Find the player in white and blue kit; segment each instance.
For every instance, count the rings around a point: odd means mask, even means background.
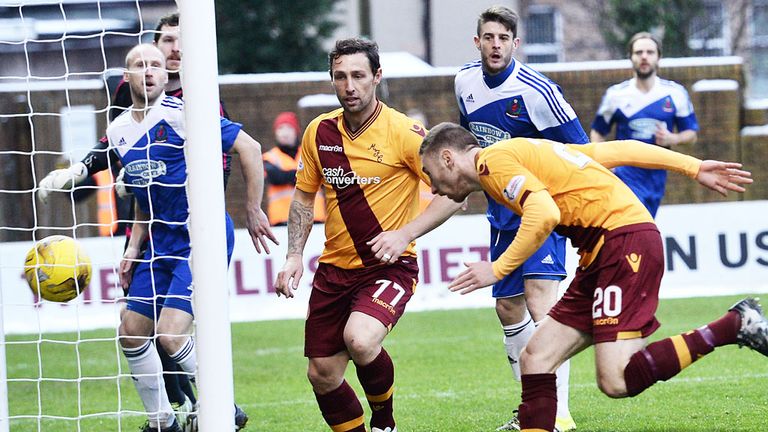
[[[616,127],[616,140],[632,139],[668,148],[680,144],[694,143],[697,139],[698,123],[688,94],[684,87],[675,82],[662,79],[657,76],[658,63],[661,56],[661,44],[651,33],[642,32],[633,36],[627,46],[634,71],[634,78],[612,86],[607,89],[593,122],[590,135],[592,143],[604,141],[615,123]],[[667,171],[625,166],[614,169],[615,174],[629,186],[654,218],[664,195]],[[672,132],[676,127],[677,133]]]
[[[465,65],[458,73],[455,79],[456,96],[460,111],[460,123],[476,136],[481,146],[486,147],[498,141],[516,137],[544,138],[567,143],[587,143],[588,139],[571,106],[565,101],[560,87],[546,77],[514,59],[512,55],[521,42],[516,36],[518,15],[506,7],[494,6],[483,12],[478,20],[475,44],[481,54],[481,60]],[[524,265],[493,286],[493,295],[496,299],[496,311],[505,333],[504,344],[515,378],[520,381],[519,357],[522,350],[535,329],[535,323],[543,319],[556,300],[558,283],[565,278],[565,239],[554,233],[537,252]],[[491,259],[495,260],[504,252],[513,240],[520,225],[521,218],[488,196],[487,216],[491,226]],[[575,429],[575,425],[568,409],[568,386],[569,364],[565,363],[558,371],[558,429],[562,431]],[[517,418],[514,418],[497,430],[518,430]]]
[[[127,309],[122,315],[119,332],[121,347],[128,363],[139,395],[150,418],[142,430],[181,431],[162,384],[162,366],[156,350],[151,347],[151,336],[158,335],[157,340],[183,370],[192,375],[196,370],[195,342],[190,335],[193,318],[191,299],[192,277],[189,265],[190,243],[188,228],[189,211],[186,191],[187,171],[184,152],[185,137],[183,103],[180,99],[165,95],[164,87],[168,79],[164,56],[154,45],[142,44],[133,48],[127,55],[124,78],[130,87],[133,105],[111,123],[107,130],[110,151],[115,152],[124,168],[123,181],[136,198],[136,220],[120,266],[120,283],[128,287]],[[222,152],[238,151],[246,184],[247,226],[258,252],[262,247],[268,253],[267,238],[275,242],[266,216],[260,208],[263,191],[263,169],[259,144],[241,130],[241,125],[221,117]],[[233,224],[228,215],[221,215],[226,218],[228,254],[232,251],[234,241]],[[148,237],[150,246],[139,260],[141,246]]]

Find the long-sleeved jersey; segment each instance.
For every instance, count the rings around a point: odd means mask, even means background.
[[[556,219],[555,231],[571,240],[580,255],[580,267],[587,267],[599,252],[607,232],[629,225],[653,222],[651,215],[627,186],[608,169],[625,164],[658,169],[673,169],[694,178],[698,172],[701,162],[696,158],[635,141],[619,141],[582,145],[566,145],[548,140],[518,138],[500,142],[479,152],[476,159],[476,168],[483,190],[495,200],[523,217],[523,222],[512,245],[494,264],[494,273],[500,278],[514,270],[533,253],[549,232],[542,229],[542,220]],[[551,200],[535,194],[544,190]]]

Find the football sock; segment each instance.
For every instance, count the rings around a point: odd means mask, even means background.
[[[667,380],[679,373],[680,371],[719,346],[735,343],[738,330],[741,324],[740,315],[735,311],[730,311],[720,319],[700,328],[650,344],[632,356],[624,372],[628,396],[636,396],[656,382]]]
[[[355,364],[358,378],[366,394],[367,399],[372,412],[370,427],[377,427],[383,430],[388,427],[395,428],[395,421],[393,415],[394,368],[393,362],[385,349],[383,347],[378,356],[370,363],[364,366]]]
[[[566,360],[555,372],[556,376],[557,402],[557,417],[564,418],[572,417],[569,410],[569,386],[570,364],[570,360]]]
[[[533,334],[535,329],[535,324],[530,316],[526,311],[526,317],[520,322],[515,324],[503,326],[504,336],[504,343],[508,359],[513,372],[513,375],[517,381],[520,381],[521,374],[519,362],[521,352]]]
[[[522,386],[522,398],[518,413],[518,418],[520,422],[520,430],[531,432],[548,432],[554,430],[557,405],[556,374],[525,374],[521,376]]]
[[[182,404],[185,402],[185,395],[180,386],[179,380],[180,376],[176,373],[178,369],[177,363],[167,354],[160,344],[155,345],[162,363],[163,372],[164,370],[163,376],[166,392],[171,403]]]
[[[146,411],[149,416],[150,425],[156,428],[159,423],[163,427],[169,427],[173,422],[174,418],[172,408],[163,387],[162,366],[159,356],[149,340],[139,348],[122,348],[124,354],[130,369],[135,386]]]
[[[315,393],[315,396],[324,419],[334,432],[365,432],[363,409],[354,391],[344,379],[338,388],[326,394],[322,395]]]
[[[182,374],[177,376],[178,381],[180,387],[183,392],[190,400],[194,406],[197,402],[195,392],[190,379],[187,375]]]
[[[194,340],[191,336],[186,341],[178,351],[169,356],[187,373],[193,375],[196,373],[196,356]]]

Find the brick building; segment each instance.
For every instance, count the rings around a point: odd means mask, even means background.
[[[18,230],[0,230],[0,241],[29,239],[33,229],[40,229],[39,236],[63,231],[39,227],[72,227],[75,214],[79,235],[95,235],[95,199],[74,205],[69,194],[55,194],[46,208],[33,201],[32,189],[37,181],[60,162],[60,137],[59,116],[55,114],[65,105],[89,104],[102,114],[108,104],[101,86],[75,88],[69,83],[69,90],[47,89],[29,92],[0,87],[0,162],[0,226],[14,226]],[[662,64],[663,76],[680,82],[689,89],[702,128],[696,145],[680,149],[699,157],[741,160],[749,167],[754,167],[755,183],[744,196],[733,195],[727,199],[768,199],[768,173],[756,168],[768,165],[768,131],[753,126],[765,124],[768,120],[765,107],[742,108],[743,64],[739,57],[666,59]],[[246,130],[261,142],[265,150],[273,146],[271,123],[278,112],[289,110],[297,111],[303,126],[319,113],[334,108],[334,98],[327,73],[271,74],[221,77],[221,96],[233,118],[243,123]],[[388,104],[402,111],[419,108],[431,123],[456,120],[458,116],[453,90],[454,68],[437,68],[421,74],[384,75],[379,97]],[[605,88],[630,76],[629,61],[614,61],[543,65],[540,69],[561,85],[587,130]],[[671,174],[665,204],[718,201],[724,198],[697,187],[687,179]],[[227,207],[239,228],[244,226],[242,178],[236,173],[230,180]],[[472,198],[470,212],[484,212],[484,197],[478,196]],[[98,131],[106,128],[106,115],[97,115]],[[33,207],[57,211],[39,211],[34,217]],[[748,134],[741,134],[746,125],[753,125]],[[320,103],[305,103],[308,97]],[[31,111],[36,115],[19,114]],[[31,150],[38,152],[30,158]]]
[[[470,41],[474,30],[473,16],[492,3],[504,3],[522,12],[521,35],[525,43],[518,55],[560,84],[587,131],[605,88],[631,76],[629,60],[606,60],[612,56],[596,29],[596,0],[477,1],[468,6],[460,0],[441,0],[439,11],[436,0],[375,2],[359,0],[340,0],[339,17],[349,25],[339,30],[338,37],[367,33],[377,40],[384,51],[406,51],[443,68],[415,61],[399,71],[384,62],[384,77],[378,97],[401,111],[419,109],[431,124],[459,118],[453,93],[453,77],[460,64],[478,56]],[[62,108],[80,105],[92,109],[93,135],[76,143],[88,150],[106,127],[109,93],[102,78],[51,82],[45,79],[30,86],[15,80],[0,80],[0,227],[14,227],[0,230],[0,241],[29,239],[37,229],[37,238],[52,233],[66,233],[77,220],[78,235],[95,235],[95,198],[75,205],[68,194],[54,194],[50,205],[43,207],[33,199],[32,189],[42,176],[62,163]],[[761,63],[761,31],[768,31],[768,0],[738,0],[731,2],[706,0],[708,17],[721,25],[721,32],[710,32],[708,37],[691,41],[702,53],[723,56],[685,59],[662,59],[660,76],[683,83],[689,90],[702,128],[697,145],[681,150],[703,158],[718,158],[743,161],[752,168],[756,181],[744,196],[733,196],[728,199],[768,199],[768,173],[757,169],[768,164],[768,103],[761,101],[746,102],[746,88],[760,88],[760,78],[748,71],[768,69],[754,66]],[[272,148],[272,121],[279,111],[298,111],[303,126],[319,113],[336,107],[327,72],[308,73],[264,74],[220,77],[221,96],[232,118],[243,123],[247,131],[261,142],[265,150]],[[716,201],[722,198],[696,187],[689,180],[671,175],[665,204]],[[243,227],[241,176],[236,173],[230,181],[228,207],[239,227]],[[4,51],[0,45],[0,75],[16,75],[9,69],[18,53]],[[169,1],[142,1],[142,11],[158,15],[167,11]],[[60,55],[54,49],[52,66],[40,70],[54,77],[61,73],[56,66]],[[86,1],[65,0],[64,4],[73,17]],[[483,197],[473,197],[470,212],[484,212]],[[102,3],[131,9],[136,2],[109,0]],[[38,19],[57,13],[41,4]],[[388,19],[395,19],[406,31],[393,31]],[[157,16],[135,17],[136,22],[155,22]],[[752,57],[730,57],[724,55],[751,53]],[[10,10],[0,8],[0,19],[7,16]],[[101,54],[91,60],[103,65]],[[125,47],[118,47],[121,58]],[[701,28],[714,25],[703,23]]]

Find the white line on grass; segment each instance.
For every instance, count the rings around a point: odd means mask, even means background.
[[[477,391],[465,392],[456,392],[452,390],[432,391],[416,393],[406,393],[400,392],[396,393],[396,399],[424,399],[453,400],[461,400],[478,395],[487,394],[488,389],[478,389]],[[665,385],[686,384],[684,385],[706,382],[731,382],[735,380],[740,380],[760,378],[768,378],[768,373],[761,373],[759,374],[750,374],[732,375],[712,377],[705,377],[675,378],[665,383]],[[313,405],[317,403],[314,398],[308,397],[303,399],[285,400],[270,402],[246,403],[240,405],[245,408],[264,408],[280,406],[305,405]],[[585,383],[571,384],[571,388],[584,388],[597,386],[593,381]],[[359,398],[362,403],[367,403],[365,398]]]

